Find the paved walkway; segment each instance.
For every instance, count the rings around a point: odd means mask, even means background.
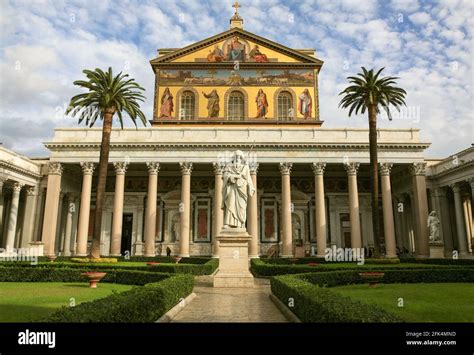
[[[255,288],[214,288],[204,279],[197,278],[194,289],[196,296],[171,322],[288,322],[285,317],[273,303],[269,297],[271,292],[268,280],[255,279]]]

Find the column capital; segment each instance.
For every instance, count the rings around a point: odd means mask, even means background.
[[[249,162],[249,166],[250,174],[255,175],[258,173],[259,165],[259,163],[255,162]]]
[[[30,186],[28,187],[27,187],[26,191],[28,196],[33,196],[38,194],[38,191],[36,187],[34,186]]]
[[[63,172],[63,167],[61,163],[57,162],[49,162],[48,167],[48,174],[51,175],[59,175],[61,176]]]
[[[193,167],[193,163],[189,162],[180,162],[180,169],[182,174],[185,175],[190,175],[192,171]]]
[[[414,163],[411,165],[410,166],[410,172],[412,175],[413,176],[425,176],[426,172],[426,168],[427,164],[426,162],[417,162],[419,163]]]
[[[393,166],[393,164],[391,163],[385,162],[387,163],[379,163],[379,167],[380,175],[385,176],[389,176],[391,172],[391,170]]]
[[[327,163],[319,162],[314,162],[316,163],[312,163],[312,168],[314,175],[323,175],[325,170],[326,164]]]
[[[279,164],[279,168],[282,175],[290,175],[292,167],[293,164],[288,162],[283,162]]]
[[[473,190],[474,188],[474,178],[468,178],[467,181],[470,185]]]
[[[446,190],[442,187],[438,187],[434,189],[434,195],[438,197],[443,197],[447,195]]]
[[[81,167],[84,175],[93,175],[93,172],[95,168],[95,163],[91,162],[80,162]]]
[[[348,175],[349,176],[353,176],[357,175],[358,170],[360,166],[360,163],[356,162],[351,162],[353,163],[346,163],[345,162],[344,167]]]
[[[461,188],[458,183],[452,183],[454,184],[450,184],[449,186],[453,191],[455,193],[459,193],[461,192]]]
[[[129,163],[125,161],[121,161],[119,162],[113,162],[113,165],[115,170],[115,174],[118,175],[125,175],[126,172],[128,168]]]
[[[224,163],[216,162],[214,162],[213,165],[213,170],[215,175],[222,175],[225,167]]]
[[[0,189],[2,188],[4,184],[7,180],[6,178],[2,177],[0,177]]]
[[[18,182],[14,182],[12,186],[14,192],[20,192],[22,188],[25,184]]]
[[[146,164],[149,175],[156,175],[159,173],[160,167],[160,163],[158,162],[146,162]]]

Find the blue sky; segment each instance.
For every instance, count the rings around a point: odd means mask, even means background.
[[[366,116],[347,118],[347,112],[338,108],[338,94],[346,84],[346,77],[358,72],[363,65],[369,68],[386,66],[386,74],[400,76],[399,85],[406,89],[408,109],[390,122],[381,116],[379,127],[420,127],[423,141],[432,142],[432,146],[427,152],[428,157],[444,157],[470,146],[474,141],[473,70],[473,46],[472,42],[473,16],[473,1],[450,0],[438,1],[404,0],[379,1],[371,0],[286,0],[242,0],[239,12],[244,19],[244,29],[293,48],[316,48],[317,57],[325,61],[320,77],[320,111],[325,127],[367,127]],[[188,0],[184,1],[89,1],[45,1],[41,0],[13,1],[0,0],[0,140],[6,147],[31,156],[49,156],[42,143],[52,137],[54,127],[76,126],[76,120],[64,117],[63,112],[71,97],[79,91],[71,83],[83,77],[82,69],[113,66],[114,70],[127,72],[146,88],[147,99],[142,109],[151,120],[154,77],[148,61],[156,56],[157,48],[181,47],[227,30],[233,10],[231,0],[221,1]]]

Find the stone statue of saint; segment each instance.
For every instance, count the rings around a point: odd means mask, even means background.
[[[208,95],[204,92],[202,92],[204,96],[204,97],[208,99],[207,110],[208,108],[208,118],[215,118],[219,117],[220,106],[219,105],[219,96],[216,89],[213,89]]]
[[[429,229],[430,234],[429,239],[432,242],[437,242],[441,241],[439,233],[440,220],[438,219],[436,211],[432,211],[428,216],[427,225]]]
[[[223,172],[223,196],[222,207],[224,210],[224,228],[245,228],[247,205],[248,196],[253,196],[255,189],[250,174],[248,163],[245,161],[243,151],[237,150],[233,156],[232,162],[226,165]]]

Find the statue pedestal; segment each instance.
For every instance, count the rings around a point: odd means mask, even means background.
[[[247,232],[245,228],[223,228],[216,239],[219,243],[219,266],[217,274],[213,277],[213,286],[221,288],[244,287],[254,287],[254,278],[249,269],[248,244],[252,237]]]
[[[430,254],[430,258],[443,258],[445,257],[444,252],[444,244],[441,242],[430,242],[429,244]]]

